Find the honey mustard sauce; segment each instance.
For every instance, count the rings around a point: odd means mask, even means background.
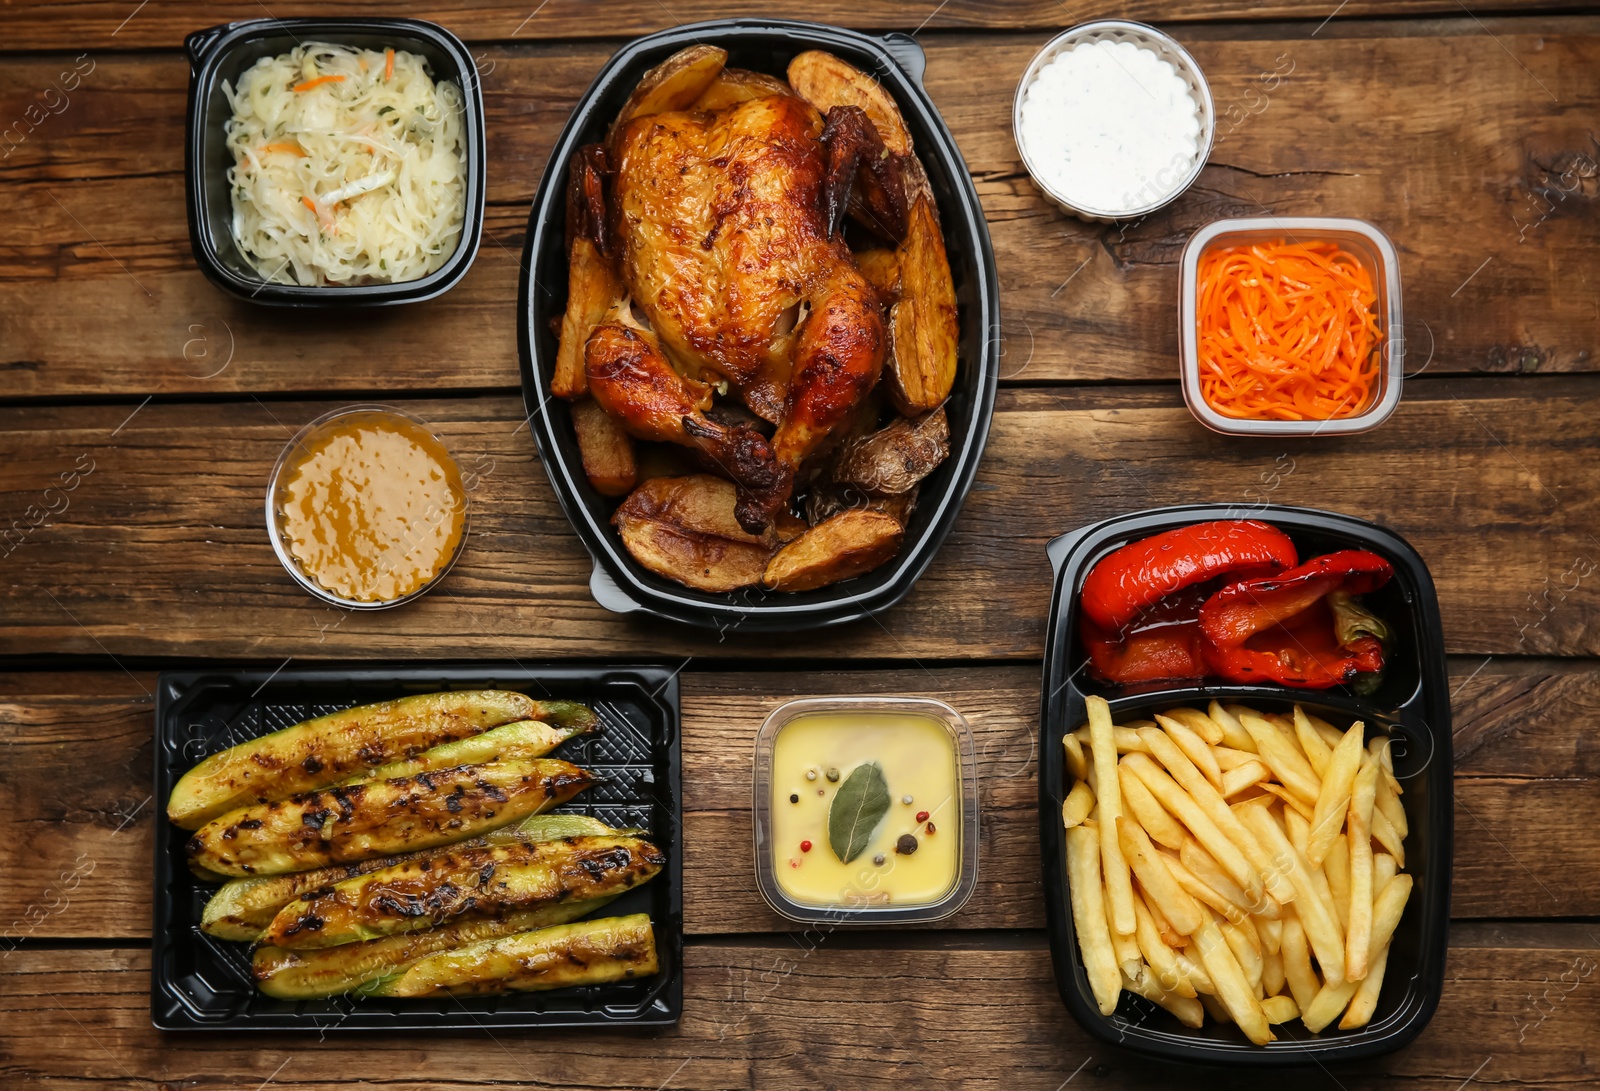
[[[355,601],[388,602],[411,594],[441,574],[449,566],[459,546],[465,522],[465,497],[459,471],[446,449],[425,427],[405,418],[381,412],[359,412],[337,418],[307,436],[284,470],[276,499],[285,545],[304,574],[329,592]]]

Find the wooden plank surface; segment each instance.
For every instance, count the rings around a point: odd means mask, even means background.
[[[807,941],[751,941],[686,947],[686,1015],[678,1028],[641,1040],[615,1033],[476,1031],[422,1037],[351,1034],[163,1035],[149,1027],[149,952],[139,949],[14,951],[0,980],[0,1052],[11,1088],[119,1091],[187,1087],[272,1087],[280,1091],[381,1085],[401,1091],[511,1083],[521,1086],[606,1088],[937,1087],[1057,1091],[1075,1078],[1081,1086],[1156,1089],[1175,1086],[1211,1091],[1240,1087],[1240,1074],[1223,1069],[1177,1069],[1138,1059],[1089,1038],[1058,1001],[1040,933],[999,934],[976,946],[961,941],[864,948],[844,933]],[[1534,1089],[1592,1086],[1600,1071],[1590,1048],[1600,1006],[1595,970],[1600,944],[1589,925],[1525,925],[1496,928],[1453,927],[1446,983],[1438,1013],[1420,1039],[1393,1057],[1282,1076],[1290,1085],[1376,1091],[1401,1085],[1426,1091],[1459,1091],[1469,1081]]]
[[[1023,171],[1010,131],[1011,93],[1042,35],[927,35],[929,90],[958,139],[984,202],[1002,274],[1005,382],[1172,379],[1176,373],[1177,258],[1189,233],[1217,216],[1326,214],[1370,218],[1390,234],[1400,251],[1411,373],[1591,371],[1600,355],[1600,320],[1588,271],[1600,242],[1600,173],[1592,121],[1600,107],[1600,37],[1592,20],[1544,17],[1487,24],[1464,16],[1432,23],[1338,25],[1312,38],[1306,27],[1200,26],[1182,33],[1211,78],[1222,138],[1196,188],[1168,209],[1134,225],[1092,225],[1067,217],[1046,202]],[[15,219],[0,247],[0,363],[8,397],[344,390],[511,388],[517,384],[515,295],[526,217],[549,151],[572,106],[617,42],[493,46],[479,50],[490,118],[489,200],[485,240],[470,275],[442,299],[414,307],[303,318],[233,300],[203,281],[190,254],[181,181],[186,64],[174,54],[91,55],[69,94],[54,90],[76,56],[25,57],[0,68],[0,117],[25,119],[0,153]],[[1376,99],[1406,102],[1404,113],[1372,109]],[[130,28],[163,5],[149,4]]]
[[[471,495],[471,536],[461,561],[435,592],[399,611],[351,614],[321,605],[293,584],[270,551],[262,502],[270,467],[294,430],[330,407],[330,403],[247,402],[0,408],[0,502],[7,579],[0,583],[0,654],[25,655],[44,649],[80,654],[327,658],[449,653],[495,657],[812,655],[901,659],[1040,657],[1050,588],[1043,548],[1049,537],[1113,514],[1178,502],[1301,504],[1346,512],[1388,524],[1412,541],[1430,566],[1440,591],[1447,648],[1457,654],[1600,654],[1600,543],[1596,539],[1594,403],[1600,377],[1416,381],[1395,417],[1373,434],[1302,445],[1220,438],[1197,425],[1171,388],[1063,389],[1004,392],[974,490],[943,549],[905,603],[869,620],[826,633],[744,640],[608,615],[588,595],[590,563],[555,502],[514,397],[411,401],[478,480]],[[46,492],[75,467],[88,470],[71,493]]]
[[[1457,14],[1459,7],[1443,0],[1358,0],[1341,6],[1320,0],[1279,0],[1255,5],[1236,0],[1136,0],[1132,3],[1078,3],[1066,7],[1051,0],[853,0],[779,4],[753,0],[676,0],[668,6],[651,0],[605,0],[602,18],[595,4],[579,0],[492,0],[476,4],[400,4],[359,0],[339,4],[338,13],[358,17],[414,17],[439,22],[469,42],[517,41],[645,34],[703,20],[740,17],[798,19],[873,31],[888,29],[916,32],[950,29],[1034,29],[1053,32],[1096,17],[1166,22],[1234,19],[1306,21],[1308,30],[1338,17]],[[7,50],[112,49],[164,49],[177,47],[186,35],[207,26],[241,20],[311,16],[329,15],[329,6],[304,0],[278,0],[267,10],[262,4],[228,0],[186,3],[175,0],[84,0],[64,12],[43,0],[5,0]],[[1479,14],[1573,10],[1571,0],[1495,0],[1476,9]]]
[[[689,668],[684,673],[685,923],[690,934],[781,932],[795,928],[768,910],[753,885],[748,747],[758,725],[779,702],[796,697],[856,693],[929,695],[948,701],[968,718],[977,734],[982,816],[980,883],[972,901],[945,929],[1042,928],[1037,812],[1037,666],[871,671],[719,672]],[[81,938],[147,939],[149,932],[149,863],[163,802],[150,799],[154,674],[111,671],[12,674],[0,686],[0,840],[0,874],[0,950],[20,941]],[[1458,659],[1453,663],[1457,808],[1453,913],[1459,918],[1600,915],[1600,889],[1570,878],[1600,870],[1600,828],[1578,818],[1600,811],[1600,756],[1590,730],[1600,713],[1600,667],[1593,662]]]

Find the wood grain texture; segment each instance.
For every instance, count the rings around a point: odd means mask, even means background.
[[[1230,1089],[1240,1086],[1237,1072],[1162,1066],[1092,1040],[1068,1015],[1056,994],[1041,933],[1020,933],[969,946],[962,938],[889,949],[863,948],[844,935],[686,947],[686,1011],[681,1025],[638,1042],[615,1032],[534,1033],[503,1031],[403,1037],[365,1034],[163,1035],[149,1025],[149,954],[144,949],[12,952],[0,981],[0,1051],[10,1088],[124,1091],[203,1086],[309,1091],[314,1088],[367,1086],[379,1071],[385,1087],[406,1091],[510,1082],[529,1087],[642,1088],[898,1087],[911,1086],[1055,1091],[1073,1078],[1088,1087]],[[1419,1040],[1396,1055],[1322,1072],[1347,1091],[1376,1091],[1401,1085],[1431,1091],[1457,1091],[1466,1079],[1538,1090],[1589,1086],[1600,1074],[1588,1045],[1600,1010],[1595,968],[1600,942],[1583,926],[1523,925],[1490,934],[1472,926],[1454,927],[1443,1001]]]
[[[590,562],[555,502],[522,419],[521,399],[502,397],[409,402],[438,431],[472,479],[470,538],[460,562],[435,592],[400,610],[350,614],[319,604],[293,584],[269,548],[262,502],[270,467],[296,428],[338,403],[261,402],[0,408],[0,541],[7,578],[0,585],[0,652],[282,658],[451,654],[489,657],[814,655],[900,659],[1040,657],[1051,583],[1043,548],[1049,537],[1107,516],[1172,503],[1297,504],[1342,511],[1389,525],[1409,539],[1430,565],[1440,592],[1447,648],[1457,654],[1600,654],[1600,543],[1593,537],[1600,500],[1590,488],[1596,451],[1593,412],[1600,376],[1529,380],[1416,381],[1395,417],[1370,436],[1320,439],[1313,447],[1217,437],[1197,425],[1170,388],[1062,389],[1004,392],[975,487],[941,552],[905,602],[875,618],[824,633],[747,640],[609,615],[589,595]],[[76,465],[93,468],[71,493],[46,492]]]
[[[646,34],[702,20],[740,17],[801,19],[872,31],[897,29],[909,32],[990,29],[1033,29],[1052,32],[1092,18],[1120,18],[1166,22],[1230,19],[1308,21],[1308,30],[1332,19],[1336,7],[1321,0],[1278,0],[1260,5],[1234,0],[1183,0],[1177,3],[1137,0],[1133,4],[1085,3],[1065,9],[1050,0],[927,0],[825,0],[821,3],[775,4],[752,0],[677,0],[667,8],[650,0],[606,0],[602,9],[584,0],[491,0],[487,3],[402,5],[358,0],[339,4],[339,13],[362,17],[392,17],[398,14],[440,22],[468,42],[588,38]],[[73,5],[66,16],[43,0],[7,0],[8,50],[110,49],[167,49],[176,47],[187,34],[215,24],[266,17],[261,5],[228,0],[184,4],[178,0],[91,0]],[[1340,21],[1366,16],[1456,14],[1460,9],[1442,0],[1357,0],[1336,9]],[[1480,14],[1571,10],[1575,6],[1562,0],[1497,0],[1478,9]],[[301,0],[278,0],[270,9],[275,18],[328,15],[328,5]]]
[[[1600,169],[1591,120],[1600,108],[1600,36],[1592,19],[1542,18],[1479,23],[1465,16],[1438,21],[1362,24],[1310,37],[1307,27],[1194,27],[1182,35],[1210,77],[1221,125],[1212,161],[1191,193],[1145,221],[1119,226],[1084,224],[1049,205],[1024,172],[1011,133],[1012,91],[1043,35],[928,35],[928,88],[958,140],[984,204],[1002,274],[1005,382],[1169,379],[1176,375],[1178,260],[1183,243],[1198,226],[1222,216],[1317,214],[1369,218],[1391,235],[1400,253],[1411,373],[1593,371],[1600,326],[1592,292],[1600,243]],[[515,295],[527,212],[555,139],[577,99],[616,43],[547,43],[478,49],[489,116],[489,202],[485,239],[468,278],[439,301],[373,313],[299,317],[233,300],[203,281],[189,250],[181,176],[187,66],[177,56],[96,54],[70,94],[56,90],[75,55],[21,58],[0,69],[0,119],[20,119],[0,134],[0,174],[9,184],[13,230],[0,244],[0,362],[8,396],[350,390],[508,388],[517,385]],[[1372,109],[1378,99],[1406,102],[1403,113]],[[148,4],[128,30],[167,6]]]
[[[948,701],[968,718],[976,731],[981,793],[981,881],[971,902],[945,929],[1042,928],[1037,812],[1037,666],[874,671],[684,672],[685,922],[690,934],[781,932],[794,928],[767,909],[753,885],[749,753],[757,725],[782,701],[797,697],[856,693],[929,695]],[[13,879],[0,887],[0,950],[19,940],[87,938],[142,939],[149,935],[149,863],[163,802],[150,799],[153,673],[94,672],[14,674],[4,678],[0,728],[0,870]],[[1454,661],[1457,814],[1453,911],[1458,918],[1600,915],[1600,890],[1570,877],[1600,869],[1600,828],[1573,819],[1600,809],[1600,752],[1588,727],[1600,716],[1600,668],[1593,662]]]

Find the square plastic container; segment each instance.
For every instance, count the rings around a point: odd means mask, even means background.
[[[303,19],[258,19],[227,24],[191,34],[184,42],[191,66],[186,137],[186,192],[191,245],[200,270],[217,286],[241,298],[263,304],[296,307],[368,306],[414,302],[439,296],[460,280],[473,262],[481,237],[485,192],[485,130],[483,102],[476,67],[466,46],[452,33],[432,23],[407,19]],[[232,207],[227,174],[231,163],[224,126],[232,111],[220,85],[226,79],[232,86],[259,58],[280,55],[309,40],[379,50],[391,47],[425,57],[435,81],[451,81],[461,93],[466,158],[465,203],[462,232],[455,251],[438,269],[419,279],[387,284],[311,286],[267,282],[239,250],[230,231]]]
[[[682,911],[682,818],[679,693],[675,672],[664,666],[374,663],[357,666],[280,670],[213,668],[160,674],[155,710],[154,795],[161,813],[155,836],[151,987],[152,1022],[160,1030],[293,1031],[493,1031],[515,1028],[665,1026],[678,1022],[683,1006]],[[600,910],[602,917],[646,911],[654,927],[661,971],[651,977],[591,986],[493,996],[408,999],[348,996],[294,1001],[271,998],[254,988],[249,946],[212,937],[198,928],[205,905],[216,888],[190,873],[185,847],[190,833],[165,820],[165,802],[179,777],[209,754],[307,718],[366,703],[444,690],[485,688],[518,690],[535,697],[580,700],[600,716],[600,731],[565,742],[553,755],[598,772],[606,778],[556,809],[556,813],[587,814],[614,827],[642,827],[669,858],[660,874]]]
[[[1071,1014],[1095,1037],[1131,1050],[1168,1059],[1256,1067],[1357,1060],[1394,1051],[1414,1039],[1432,1018],[1442,992],[1448,940],[1453,834],[1453,770],[1450,701],[1436,591],[1426,566],[1410,544],[1387,529],[1348,516],[1300,508],[1261,506],[1242,513],[1238,507],[1195,505],[1145,511],[1109,519],[1053,540],[1047,549],[1055,573],[1041,704],[1040,820],[1047,926],[1058,988]],[[1082,962],[1070,907],[1061,805],[1073,782],[1065,763],[1061,736],[1087,721],[1085,697],[1092,694],[1107,698],[1115,724],[1168,708],[1218,700],[1285,712],[1296,703],[1342,727],[1359,718],[1371,734],[1388,733],[1409,824],[1404,871],[1416,884],[1392,941],[1387,970],[1375,1012],[1368,1026],[1347,1032],[1331,1027],[1314,1036],[1295,1020],[1273,1028],[1279,1039],[1262,1048],[1251,1044],[1233,1024],[1187,1028],[1164,1010],[1125,991],[1110,1018],[1099,1014]],[[1266,521],[1288,534],[1305,558],[1340,549],[1369,549],[1393,563],[1394,578],[1365,602],[1395,630],[1385,678],[1374,694],[1359,697],[1347,689],[1299,690],[1281,686],[1185,681],[1134,688],[1098,684],[1088,677],[1080,641],[1078,597],[1085,577],[1098,559],[1129,542],[1191,523],[1239,517]]]
[[[1399,404],[1404,373],[1405,350],[1400,272],[1396,252],[1389,238],[1373,224],[1353,218],[1259,216],[1217,220],[1192,235],[1181,254],[1180,323],[1180,363],[1183,394],[1190,411],[1207,427],[1222,434],[1256,436],[1299,436],[1359,434],[1383,424]],[[1323,420],[1287,421],[1236,418],[1220,413],[1206,401],[1200,387],[1198,340],[1198,265],[1212,248],[1242,245],[1279,239],[1335,241],[1359,258],[1373,276],[1383,361],[1376,394],[1361,412],[1348,417]]]
[[[754,846],[758,887],[769,905],[782,916],[797,922],[865,926],[931,922],[948,918],[965,906],[976,886],[978,870],[979,802],[974,737],[962,715],[943,701],[921,697],[839,697],[792,700],[770,713],[757,735],[753,782]],[[948,731],[958,764],[960,821],[940,827],[959,836],[955,878],[947,892],[932,902],[897,905],[815,905],[790,899],[778,882],[771,834],[774,785],[773,755],[777,737],[788,724],[808,716],[851,712],[876,715],[900,715],[937,721]],[[891,812],[901,804],[891,801]],[[824,844],[814,851],[829,851]]]

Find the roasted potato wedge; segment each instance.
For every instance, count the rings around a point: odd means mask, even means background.
[[[595,327],[602,321],[623,292],[620,281],[611,265],[591,239],[580,236],[573,241],[569,267],[569,290],[566,310],[562,320],[551,386],[554,395],[570,399],[582,397],[587,392],[584,347]]]
[[[634,118],[690,108],[721,74],[727,61],[727,52],[717,46],[695,45],[679,51],[645,73],[618,115],[612,130],[613,134]]]
[[[634,449],[634,442],[618,421],[593,401],[585,400],[571,406],[572,420],[586,477],[596,490],[605,496],[623,496],[633,489],[638,480],[638,469]]]
[[[628,551],[647,569],[700,590],[724,592],[759,583],[773,549],[773,542],[745,531],[734,516],[737,493],[731,481],[709,475],[699,474],[682,477],[659,477],[648,480],[629,495],[612,518]]]
[[[771,590],[798,591],[815,589],[866,573],[889,559],[899,550],[905,530],[899,520],[883,512],[861,509],[842,511],[778,550],[767,565],[762,582]]]
[[[900,291],[900,275],[898,254],[893,250],[879,247],[856,252],[854,256],[857,265],[863,275],[889,304],[898,300]]]
[[[953,386],[958,359],[959,329],[952,275],[934,206],[927,197],[919,197],[911,210],[906,237],[897,251],[901,283],[901,297],[891,310],[891,353],[884,373],[891,401],[906,416],[916,416],[942,405]]]
[[[806,513],[811,525],[819,525],[841,512],[852,510],[869,510],[886,514],[896,519],[904,528],[917,505],[918,486],[902,494],[890,496],[875,496],[867,494],[854,487],[834,485],[812,487],[807,496]]]
[[[754,99],[793,93],[789,85],[782,80],[767,74],[739,68],[724,68],[689,108],[697,111],[714,112]]]
[[[899,418],[884,428],[850,442],[838,453],[831,476],[836,484],[854,487],[874,495],[882,496],[903,494],[912,489],[948,457],[950,451],[948,422],[942,406],[918,418]]]
[[[852,105],[861,108],[868,116],[888,150],[896,156],[909,156],[912,151],[912,139],[903,117],[892,97],[874,78],[833,54],[818,49],[799,54],[791,61],[787,71],[788,82],[799,96],[825,115],[833,106]]]

